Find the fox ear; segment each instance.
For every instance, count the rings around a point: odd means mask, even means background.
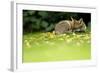
[[[74,21],[74,20],[71,16],[71,20]]]
[[[79,20],[79,23],[83,22],[83,19],[81,17]]]
[[[71,17],[70,17],[72,21],[75,20]]]

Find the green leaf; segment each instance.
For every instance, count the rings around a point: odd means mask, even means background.
[[[41,16],[43,17],[41,18],[44,18],[48,16],[48,13],[46,12],[41,11],[37,13]]]
[[[27,12],[30,14],[28,15],[32,15],[35,14],[36,11],[31,10]]]
[[[50,26],[46,28],[46,31],[51,31],[54,27],[54,25],[52,23]]]
[[[41,27],[45,28],[49,25],[46,21],[42,21],[41,23]]]

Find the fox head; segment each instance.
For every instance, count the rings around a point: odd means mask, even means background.
[[[81,30],[81,27],[83,31],[84,30],[86,29],[86,26],[82,18],[81,18],[78,20],[74,19],[71,17],[72,22],[73,26],[72,24],[73,29],[77,29],[80,28]]]

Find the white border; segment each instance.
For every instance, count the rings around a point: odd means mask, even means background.
[[[12,20],[13,18],[12,23],[12,32],[13,30],[12,35],[13,33],[12,38],[13,38],[12,41],[12,50],[11,52],[13,56],[12,55],[11,64],[11,68],[13,71],[17,70],[21,71],[19,70],[27,70],[42,69],[57,68],[73,67],[89,66],[93,66],[96,65],[96,50],[95,41],[96,43],[95,38],[96,26],[94,25],[92,25],[91,30],[92,28],[91,33],[92,31],[91,37],[92,35],[91,43],[92,41],[91,48],[91,60],[84,60],[72,61],[68,61],[52,62],[48,62],[32,63],[22,63],[22,24],[23,26],[22,17],[22,11],[23,9],[32,10],[39,10],[54,11],[70,12],[78,12],[87,13],[91,13],[91,24],[96,24],[96,8],[90,7],[81,7],[67,6],[51,5],[43,5],[39,4],[27,3],[23,3],[13,2],[12,5],[13,5],[12,10],[12,16],[13,14]]]

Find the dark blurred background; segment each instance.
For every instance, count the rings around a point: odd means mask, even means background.
[[[35,10],[37,11],[33,10],[23,10],[23,33],[29,33],[41,31],[47,32],[45,31],[53,31],[56,23],[57,23],[62,20],[71,20],[70,17],[74,17],[72,18],[79,20],[81,18],[83,18],[83,20],[88,28],[89,26],[90,28],[91,22],[91,14],[89,13],[82,13],[68,12],[61,12],[47,11],[39,11]]]

